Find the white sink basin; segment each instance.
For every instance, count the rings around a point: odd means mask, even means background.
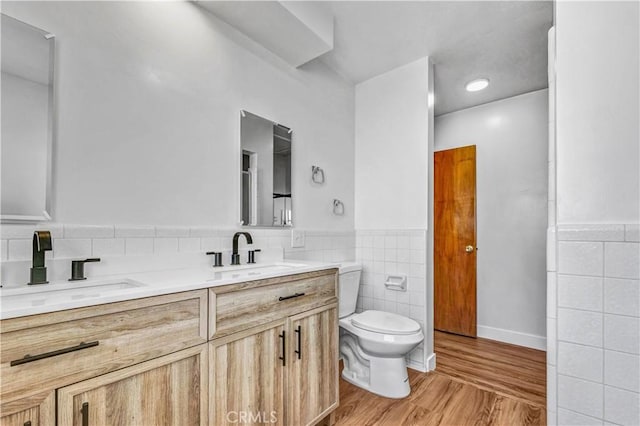
[[[145,286],[146,285],[129,279],[116,279],[112,280],[81,282],[74,282],[54,284],[45,284],[14,289],[4,289],[0,291],[0,300],[3,311],[7,309],[16,309],[39,306],[50,305],[74,301],[84,299],[99,298],[107,295],[113,295],[128,289],[136,288]]]
[[[277,263],[258,265],[249,265],[237,267],[226,267],[222,268],[218,271],[214,271],[214,277],[206,281],[211,281],[245,279],[258,279],[262,276],[284,271],[292,271],[297,268],[301,268],[307,266],[307,265],[299,263],[290,263]]]

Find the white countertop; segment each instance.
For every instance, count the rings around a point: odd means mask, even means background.
[[[338,268],[339,264],[304,261],[285,261],[262,264],[229,266],[220,268],[206,267],[173,269],[112,275],[83,281],[59,281],[46,284],[0,289],[0,319],[6,319],[116,302],[226,285],[256,280],[310,272],[334,268]]]

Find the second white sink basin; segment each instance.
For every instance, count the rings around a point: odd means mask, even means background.
[[[144,286],[146,285],[129,279],[117,279],[112,280],[81,282],[74,282],[54,284],[44,284],[14,289],[5,289],[0,292],[0,300],[3,311],[8,308],[15,309],[37,306],[49,305],[84,299],[97,298],[112,294],[116,294],[125,290]]]
[[[231,280],[242,279],[259,279],[261,276],[283,271],[288,271],[306,266],[305,264],[295,263],[290,263],[277,263],[258,265],[249,265],[230,269],[224,268],[218,271],[214,271],[214,277],[207,281],[215,281],[233,279]]]

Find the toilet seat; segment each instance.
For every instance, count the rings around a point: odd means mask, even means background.
[[[420,324],[409,318],[392,313],[372,310],[368,310],[358,314],[351,316],[351,324],[360,329],[376,333],[381,333],[389,335],[409,335],[417,333],[421,331]]]

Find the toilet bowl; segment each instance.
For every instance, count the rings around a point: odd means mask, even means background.
[[[368,310],[361,313],[355,313],[361,270],[361,266],[355,263],[341,264],[339,272],[339,298],[340,354],[344,364],[342,375],[343,379],[357,386],[379,395],[391,398],[404,398],[410,394],[410,389],[405,358],[406,354],[423,341],[424,337],[420,325],[414,320],[397,314],[373,310]]]

